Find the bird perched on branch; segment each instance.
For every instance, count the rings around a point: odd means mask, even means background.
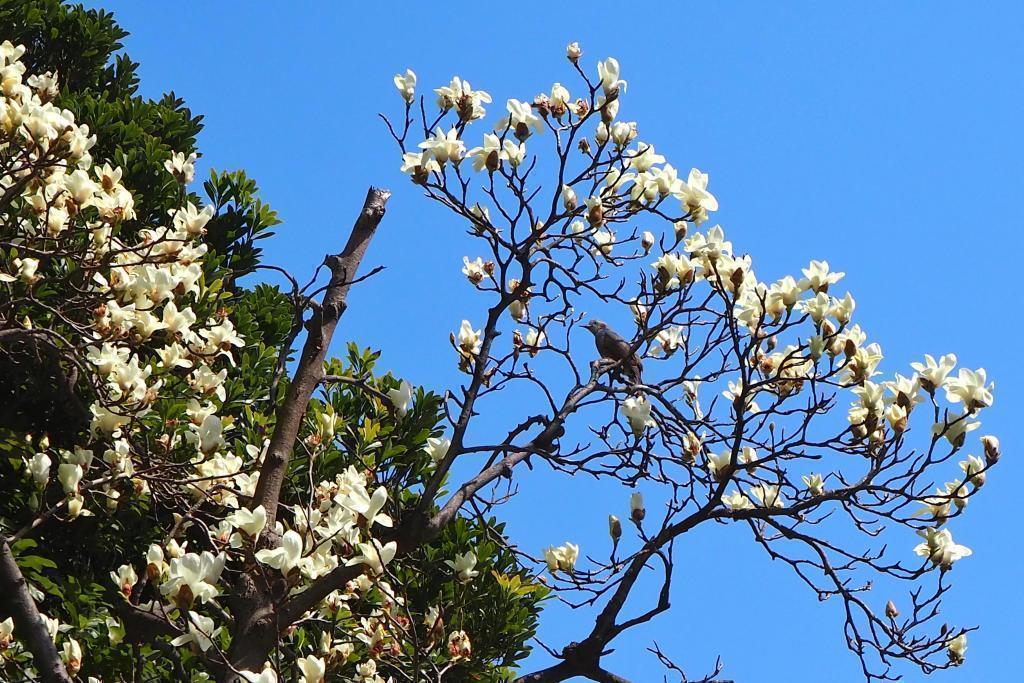
[[[641,382],[642,364],[629,342],[603,322],[598,320],[592,320],[586,323],[583,327],[593,333],[597,350],[602,358],[614,361],[621,361],[617,371],[636,385]]]

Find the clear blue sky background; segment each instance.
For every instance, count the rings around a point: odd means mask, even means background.
[[[415,383],[440,390],[458,381],[446,337],[464,316],[480,319],[484,304],[458,273],[462,255],[470,252],[461,226],[423,199],[398,171],[399,161],[376,113],[400,111],[390,77],[409,66],[418,72],[423,92],[459,74],[496,97],[528,99],[557,80],[572,82],[563,55],[568,40],[581,41],[588,69],[606,55],[618,56],[630,85],[622,117],[640,121],[643,135],[678,167],[708,170],[722,209],[717,216],[740,251],[752,253],[761,278],[774,279],[820,257],[849,274],[845,284],[857,296],[859,321],[886,350],[890,371],[923,355],[953,351],[970,367],[984,366],[997,381],[996,406],[985,417],[984,430],[1001,436],[1006,457],[956,528],[957,539],[976,551],[952,573],[957,589],[946,604],[949,618],[983,625],[970,641],[967,666],[939,681],[1010,681],[1024,675],[1022,568],[1019,529],[1021,466],[1022,354],[1019,281],[1022,253],[1024,150],[1021,134],[1024,4],[1016,2],[704,3],[514,3],[492,8],[485,3],[165,3],[103,0],[132,34],[126,48],[142,66],[143,92],[153,96],[171,88],[207,119],[200,141],[206,166],[247,169],[286,223],[267,251],[270,260],[305,276],[344,238],[369,184],[389,186],[396,191],[367,261],[389,269],[354,291],[341,335],[384,350],[383,365]],[[723,655],[727,677],[745,682],[860,681],[856,660],[844,649],[838,605],[820,604],[784,567],[771,563],[742,530],[714,527],[683,543],[672,614],[618,642],[609,667],[639,683],[662,678],[655,660],[643,650],[654,638],[695,676]],[[626,495],[535,474],[508,511],[513,538],[531,550],[569,538],[597,554],[606,554],[605,517],[610,510],[626,515]],[[589,621],[552,608],[542,634],[556,648],[585,634]],[[486,418],[496,430],[520,411]]]

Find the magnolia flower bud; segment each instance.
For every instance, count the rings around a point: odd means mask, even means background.
[[[578,42],[572,42],[567,45],[566,51],[566,55],[569,61],[575,64],[583,54]]]
[[[609,534],[614,543],[618,542],[622,535],[622,530],[621,523],[618,517],[611,513],[608,517]]]
[[[578,205],[577,197],[575,191],[568,185],[563,185],[561,193],[562,202],[566,210],[570,212],[574,210]]]
[[[886,605],[885,614],[890,619],[894,619],[899,616],[899,612],[896,607],[893,601],[889,600]]]
[[[993,435],[985,435],[980,438],[984,448],[986,461],[990,466],[998,462],[1001,455],[1000,445],[997,437]]]
[[[646,231],[642,234],[641,245],[643,247],[645,255],[649,254],[651,249],[655,243],[655,238],[652,232]]]
[[[631,494],[630,501],[630,506],[631,518],[634,522],[639,524],[644,518],[646,513],[642,494],[639,492],[635,492]]]

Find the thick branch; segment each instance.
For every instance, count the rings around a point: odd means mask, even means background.
[[[307,325],[308,334],[296,370],[284,401],[279,408],[275,427],[261,471],[251,507],[264,506],[267,512],[267,527],[272,528],[275,521],[280,494],[292,450],[313,392],[323,377],[323,363],[337,324],[345,309],[348,291],[377,227],[384,215],[390,191],[370,187],[345,249],[339,254],[328,257],[326,261],[332,275],[321,305]]]
[[[0,536],[0,604],[13,618],[15,627],[14,632],[28,647],[34,658],[34,664],[44,683],[71,683],[71,679],[68,675],[35,603],[30,594],[27,583],[19,568],[6,538]]]

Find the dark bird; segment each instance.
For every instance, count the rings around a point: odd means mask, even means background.
[[[622,361],[617,370],[635,384],[641,383],[642,364],[639,358],[632,350],[632,345],[616,332],[603,322],[598,320],[592,320],[586,323],[583,327],[593,333],[597,350],[602,358],[614,361]]]

